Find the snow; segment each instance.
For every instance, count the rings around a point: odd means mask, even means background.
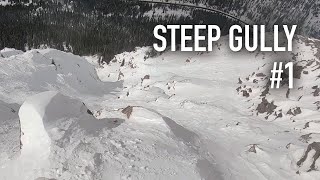
[[[0,6],[6,6],[12,4],[8,1],[10,0],[1,0],[0,2]]]
[[[10,6],[18,4],[14,2],[10,2],[9,0],[0,0],[0,6]],[[29,0],[29,2],[19,2],[19,4],[21,4],[25,6],[28,6],[33,3],[32,0]]]
[[[14,158],[14,154],[19,151],[20,133],[19,121],[18,112],[20,106],[17,104],[9,104],[4,102],[0,100],[0,144],[1,142],[0,151],[0,166],[5,163],[10,159]],[[12,139],[9,142],[8,139]]]
[[[0,56],[1,58],[5,58],[16,55],[24,53],[22,51],[10,48],[6,48],[2,50],[0,50]]]
[[[159,20],[159,19],[171,16],[176,16],[177,18],[184,17],[190,17],[191,19],[190,14],[191,14],[190,10],[184,10],[180,9],[176,10],[169,9],[162,7],[165,9],[154,7],[153,9],[145,13],[144,14],[145,18],[146,17],[154,18]]]
[[[56,92],[46,92],[33,96],[29,98],[24,102],[19,111],[20,122],[21,128],[21,153],[19,159],[20,160],[19,165],[24,165],[24,172],[19,174],[24,176],[19,178],[34,178],[33,175],[29,175],[28,171],[37,169],[42,167],[48,167],[49,162],[48,158],[50,154],[51,141],[49,136],[44,126],[43,120],[45,113],[46,107],[50,101],[52,97],[56,96]]]
[[[21,156],[26,156],[33,157],[29,159],[32,159],[37,158],[43,156],[43,159],[47,159],[50,152],[51,141],[45,129],[44,125],[43,120],[45,113],[46,107],[50,101],[56,94],[56,92],[51,92],[49,91],[33,96],[25,101],[21,107],[19,111],[20,122],[22,135],[21,138],[22,147]],[[37,163],[39,162],[34,162]]]
[[[215,51],[210,53],[180,52],[165,52],[154,56],[150,47],[136,48],[135,51],[118,54],[109,64],[97,64],[98,57],[81,57],[51,49],[43,50],[33,50],[6,57],[0,59],[0,102],[6,106],[21,104],[18,117],[7,108],[1,108],[0,114],[7,119],[19,119],[21,123],[22,137],[21,153],[0,149],[2,154],[10,154],[10,157],[3,155],[6,160],[0,160],[0,179],[35,179],[39,178],[72,179],[243,179],[317,179],[319,171],[310,170],[317,143],[310,147],[307,158],[298,166],[299,161],[313,142],[319,142],[318,131],[318,113],[317,106],[318,96],[313,96],[315,89],[311,88],[318,84],[317,55],[318,49],[317,41],[300,37],[295,37],[295,51],[302,52],[297,56],[293,53],[249,53],[244,51],[237,53],[229,51],[227,37],[223,37],[215,46]],[[303,85],[303,90],[293,90],[287,99],[285,86],[280,90],[270,90],[268,94],[261,98],[267,78],[257,78],[255,74],[264,73],[268,78],[272,62],[282,59],[291,60],[301,65],[310,73],[301,75],[301,79],[295,81],[295,89]],[[263,98],[277,105],[271,115],[266,113],[257,113],[257,107]],[[295,116],[285,114],[290,108],[294,113],[298,106],[303,112]],[[242,91],[252,89],[248,97],[243,97]],[[285,112],[282,118],[275,118],[280,109]],[[8,142],[1,133],[0,138],[7,147]],[[10,138],[19,141],[14,133]],[[239,77],[243,84],[238,84]],[[315,167],[320,165],[316,160]],[[252,83],[255,78],[258,82]],[[313,64],[307,62],[314,60]]]
[[[111,83],[105,84],[99,81],[94,68],[84,58],[67,53],[63,53],[59,51],[51,49],[47,50],[32,50],[25,53],[16,55],[1,59],[0,64],[2,67],[0,71],[2,78],[7,79],[0,82],[0,87],[1,91],[0,96],[1,97],[9,102],[21,104],[30,96],[47,90],[58,91],[72,97],[84,97],[79,94],[86,94],[88,99],[92,95],[97,96],[110,95],[114,88],[120,86],[122,82]],[[7,99],[6,97],[11,97],[14,96],[16,97]],[[6,83],[10,81],[12,83]]]

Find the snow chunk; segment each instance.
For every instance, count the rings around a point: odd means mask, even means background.
[[[45,114],[46,108],[50,102],[53,97],[58,93],[56,92],[51,91],[39,94],[27,99],[27,100],[21,107],[19,111],[20,122],[21,126],[21,133],[22,131],[21,141],[22,145],[21,158],[30,160],[27,164],[32,167],[42,165],[43,162],[46,161],[49,156],[50,152],[50,147],[51,141],[47,132],[44,126],[43,118],[45,118]]]
[[[24,52],[22,51],[11,48],[4,48],[4,49],[0,51],[0,57],[5,58],[21,54]]]

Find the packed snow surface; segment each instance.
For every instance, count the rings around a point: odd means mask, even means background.
[[[8,180],[39,179],[179,179],[187,180],[204,179],[208,180],[227,179],[318,179],[319,175],[317,157],[320,152],[319,119],[320,94],[319,79],[319,41],[300,37],[295,38],[294,52],[280,53],[249,53],[245,51],[234,53],[229,50],[227,36],[214,46],[216,47],[213,53],[197,53],[165,52],[160,55],[148,47],[138,48],[132,52],[125,52],[116,56],[109,64],[98,64],[97,57],[81,57],[51,49],[41,50],[32,50],[24,53],[9,49],[1,50],[0,63],[0,142],[5,146],[0,146],[0,179]],[[267,86],[273,61],[293,61],[300,71],[296,73],[295,88],[288,93],[288,86],[284,83],[280,90],[269,90]]]

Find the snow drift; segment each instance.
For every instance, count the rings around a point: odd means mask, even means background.
[[[78,56],[51,49],[43,50],[32,50],[25,53],[17,52],[11,49],[7,49],[2,52],[7,58],[0,58],[0,66],[2,67],[0,73],[0,89],[1,91],[0,95],[1,99],[6,99],[6,101],[16,103],[22,104],[25,100],[28,97],[44,91],[58,91],[74,98],[86,96],[88,98],[91,96],[102,96],[110,94],[115,88],[121,85],[121,83],[102,83],[97,76],[94,67],[83,58]],[[6,98],[14,96],[16,98]]]
[[[64,136],[70,141],[67,131],[74,131],[83,135],[81,132],[87,135],[98,133],[103,128],[108,127],[108,122],[103,120],[98,120],[94,118],[92,112],[81,101],[64,96],[54,91],[47,91],[28,98],[20,108],[19,113],[21,129],[21,153],[18,158],[3,169],[1,173],[5,178],[12,179],[35,179],[35,178],[47,175],[41,169],[48,168],[53,164],[50,161],[50,155],[55,148],[55,146],[63,146],[64,142],[62,140]],[[65,126],[73,126],[65,130],[58,127]]]

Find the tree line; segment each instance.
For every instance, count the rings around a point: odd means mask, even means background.
[[[236,23],[229,19],[218,14],[185,8],[184,10],[190,14],[184,15],[169,14],[158,17],[146,16],[145,13],[157,10],[179,9],[179,7],[171,6],[154,5],[145,3],[120,1],[118,0],[80,0],[75,2],[70,0],[50,1],[38,0],[28,6],[24,5],[29,1],[14,0],[16,5],[0,7],[0,48],[9,47],[24,50],[46,46],[65,51],[70,51],[78,55],[88,55],[101,54],[105,61],[108,62],[117,54],[126,51],[131,51],[138,46],[148,46],[153,44],[156,40],[153,35],[153,29],[156,25],[161,24],[165,25],[170,24],[216,24],[226,30],[232,25]],[[167,39],[170,39],[169,34]],[[180,43],[178,38],[177,43]]]

